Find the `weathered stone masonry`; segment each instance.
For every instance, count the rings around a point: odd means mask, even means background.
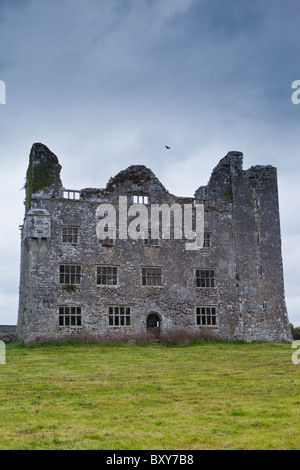
[[[163,330],[180,328],[212,330],[221,337],[274,341],[291,339],[284,294],[276,168],[269,166],[255,166],[245,171],[242,167],[243,155],[239,152],[229,152],[214,169],[208,184],[197,189],[193,198],[181,198],[170,194],[152,172],[144,166],[131,166],[111,179],[104,189],[89,188],[78,191],[69,191],[63,188],[60,176],[61,167],[56,156],[43,144],[34,144],[31,150],[27,175],[24,224],[22,230],[21,253],[20,296],[17,336],[27,341],[50,336],[60,338],[66,333],[86,332],[97,335],[112,331],[144,332],[149,329],[156,334]],[[203,249],[196,251],[186,251],[185,240],[131,240],[99,241],[96,232],[97,219],[96,210],[100,203],[109,203],[118,206],[119,196],[127,196],[129,206],[139,197],[150,208],[152,204],[205,203],[205,241]]]

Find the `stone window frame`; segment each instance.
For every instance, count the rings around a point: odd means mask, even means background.
[[[141,285],[143,287],[147,287],[162,288],[163,286],[162,266],[151,266],[147,265],[147,266],[144,265],[140,267]],[[160,280],[160,284],[155,283],[151,283],[155,280],[153,279]],[[156,271],[160,270],[160,275],[156,275],[158,273],[153,270],[157,270]],[[146,282],[148,281],[152,282],[149,284]],[[147,270],[146,272],[143,270]]]
[[[61,226],[61,239],[63,244],[66,245],[75,244],[79,244],[80,241],[79,236],[79,226],[73,225],[67,225],[65,224]],[[76,234],[75,230],[76,231],[78,232]]]
[[[265,274],[265,266],[261,264],[259,266],[259,275],[261,279],[264,278]]]
[[[72,305],[59,305],[58,308],[58,321],[59,327],[64,328],[82,328],[82,308],[81,306],[70,304]]]
[[[100,265],[100,264],[96,266],[96,283],[97,287],[104,287],[115,288],[119,287],[119,266],[115,265]],[[101,280],[103,282],[103,278],[107,280],[109,282],[103,283],[99,282],[97,282]],[[101,269],[103,272],[99,272]]]
[[[99,239],[99,243],[100,243],[102,247],[111,248],[115,247],[116,243],[116,239],[111,238],[107,237],[104,239]]]
[[[214,268],[201,267],[199,268],[195,268],[194,271],[195,287],[198,289],[215,289],[216,287],[216,269]],[[205,273],[203,277],[200,273],[199,277],[196,272]],[[198,285],[198,283],[201,284],[206,284],[204,285]]]
[[[144,194],[133,194],[131,197],[131,202],[134,204],[141,204],[148,205],[150,204],[150,200],[148,195]]]
[[[82,275],[82,266],[78,264],[74,263],[63,263],[59,265],[59,282],[60,284],[69,285],[81,285]]]
[[[132,326],[132,313],[131,308],[129,305],[125,304],[123,305],[109,305],[108,308],[108,327],[119,328],[128,328]]]
[[[148,238],[145,238],[144,241],[144,245],[148,247],[159,247],[160,245],[160,239],[158,235],[158,238],[152,238],[151,235],[151,228],[148,232]]]
[[[195,306],[195,319],[196,325],[202,327],[202,326],[209,327],[214,327],[218,326],[218,324],[217,305],[199,305]]]
[[[67,189],[63,188],[62,191],[62,197],[63,199],[74,200],[80,200],[81,194],[82,193],[78,190]]]
[[[208,249],[212,247],[212,232],[208,231],[205,231],[204,234],[203,248],[204,248]]]
[[[98,240],[101,247],[110,248],[114,248],[116,244],[117,235],[118,229],[115,229],[114,231],[113,238],[111,237],[107,234],[105,238],[99,238]],[[107,215],[108,213],[109,212],[104,213]]]

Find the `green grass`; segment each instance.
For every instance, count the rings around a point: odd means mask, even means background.
[[[195,345],[183,347],[156,344],[144,346],[128,345],[85,345],[76,343],[36,346],[8,345],[6,352],[7,365],[0,365],[0,449],[104,449],[108,450],[147,449],[191,450],[200,449],[300,449],[300,394],[300,365],[293,365],[291,361],[291,344],[204,342]]]

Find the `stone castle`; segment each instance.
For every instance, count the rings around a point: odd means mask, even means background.
[[[63,187],[60,177],[61,167],[57,158],[45,145],[38,143],[31,148],[26,180],[25,219],[21,229],[21,262],[19,310],[17,330],[18,338],[29,341],[50,337],[59,339],[68,334],[87,333],[91,335],[104,335],[110,332],[151,332],[157,337],[163,332],[179,328],[213,333],[217,336],[236,339],[273,341],[292,340],[285,303],[276,169],[272,166],[255,166],[243,171],[243,153],[230,151],[214,169],[207,185],[199,187],[192,198],[181,198],[169,193],[151,170],[142,165],[132,166],[112,177],[104,189],[69,190]],[[143,239],[113,237],[109,234],[101,239],[97,235],[97,209],[100,204],[112,204],[118,213],[119,198],[127,196],[128,206],[138,203],[150,208],[154,205],[188,204],[195,211],[198,204],[204,205],[204,239],[202,249],[187,251],[184,239],[164,239],[159,232],[154,239],[151,233]],[[174,218],[171,211],[171,232]]]

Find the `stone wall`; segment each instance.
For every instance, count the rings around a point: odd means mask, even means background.
[[[0,325],[0,340],[4,341],[5,342],[10,342],[15,340],[16,338],[17,330],[17,326],[15,325]]]

